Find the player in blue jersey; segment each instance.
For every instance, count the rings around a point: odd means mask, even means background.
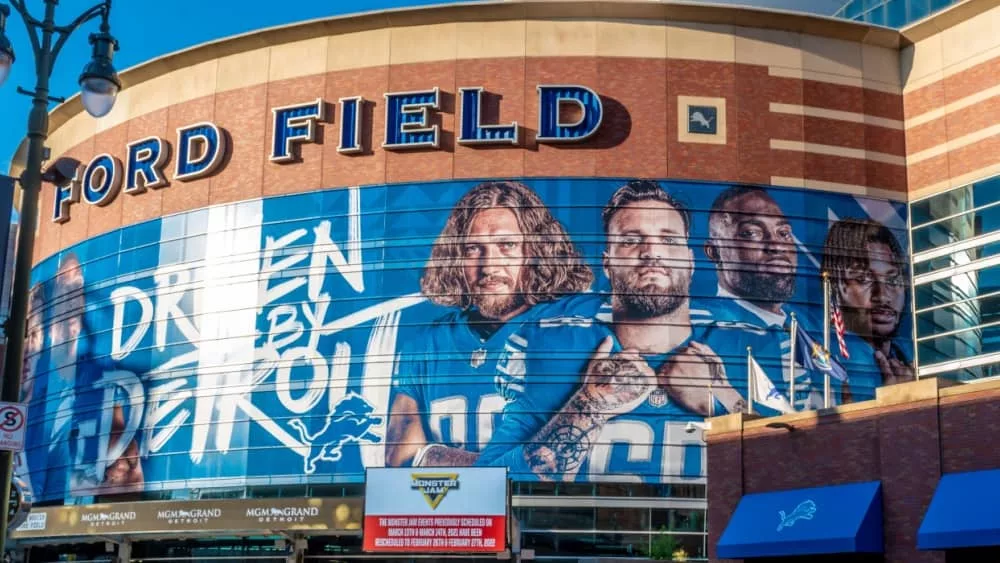
[[[43,322],[44,296],[41,285],[34,285],[31,290],[27,314],[26,330],[21,377],[21,401],[28,409],[25,450],[15,454],[14,465],[15,474],[40,492],[44,486],[44,478],[37,473],[33,484],[31,473],[31,467],[44,467],[44,460],[47,448],[44,442],[41,422],[44,418],[44,399],[46,395],[44,381],[40,382],[42,370],[40,361],[44,345],[44,326]]]
[[[411,337],[401,351],[398,372],[394,378],[386,445],[386,465],[471,465],[491,436],[495,415],[500,413],[504,403],[493,387],[495,363],[510,332],[546,314],[586,309],[589,301],[596,308],[597,298],[579,294],[588,291],[594,274],[583,262],[564,229],[533,190],[518,182],[487,182],[474,187],[457,202],[435,245],[421,280],[422,293],[436,304],[455,308]]]
[[[789,299],[795,294],[798,256],[793,230],[783,211],[765,189],[757,186],[736,185],[720,193],[713,202],[709,215],[709,237],[704,246],[705,255],[716,265],[718,285],[715,296],[696,300],[692,306],[692,322],[697,325],[715,327],[714,338],[730,342],[722,356],[731,379],[746,376],[746,347],[751,346],[756,360],[778,388],[785,391],[789,383],[788,366],[791,356]],[[796,405],[808,408],[821,406],[821,389],[804,373],[805,377],[797,381]],[[799,310],[796,317],[804,329],[811,330],[816,323]]]
[[[96,360],[98,353],[91,348],[84,317],[86,307],[82,269],[75,255],[68,255],[62,260],[52,287],[50,320],[48,330],[47,373],[44,377],[44,419],[42,431],[46,446],[42,467],[30,467],[33,472],[45,472],[42,481],[47,496],[128,492],[142,489],[144,479],[136,439],[119,445],[126,423],[123,402],[113,395],[106,395],[105,374],[116,371],[114,367]]]
[[[689,216],[686,210],[654,181],[636,180],[618,189],[602,211],[607,243],[603,266],[612,288],[609,305],[595,317],[554,316],[525,327],[510,338],[505,355],[498,367],[498,385],[507,400],[503,422],[479,460],[480,465],[507,465],[517,479],[533,475],[545,480],[605,479],[680,480],[701,478],[704,474],[702,438],[691,424],[702,421],[710,409],[709,381],[716,399],[730,412],[743,410],[746,401],[726,380],[722,366],[711,349],[697,341],[688,317],[693,256],[688,244]]]
[[[849,384],[844,388],[845,402],[872,399],[877,386],[909,381],[915,378],[910,352],[904,348],[903,339],[896,341],[906,302],[907,271],[905,255],[897,239],[890,229],[872,219],[843,219],[833,224],[828,232],[824,248],[823,269],[830,274],[833,298],[840,306],[846,331],[845,340],[849,357],[845,358],[832,346],[850,375]]]

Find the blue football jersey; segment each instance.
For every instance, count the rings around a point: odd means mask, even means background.
[[[452,311],[434,321],[429,327],[415,332],[401,347],[400,357],[393,385],[393,394],[404,393],[415,400],[420,411],[424,431],[429,443],[438,443],[475,452],[480,451],[491,439],[495,425],[500,419],[504,403],[494,384],[496,365],[507,339],[511,334],[543,317],[557,314],[591,316],[600,306],[600,296],[585,294],[538,304],[509,321],[487,338],[482,338],[469,323],[468,311]]]
[[[831,336],[831,355],[844,366],[849,376],[849,382],[848,386],[851,403],[875,399],[875,389],[883,384],[883,376],[874,355],[874,350],[868,342],[856,334],[847,332],[844,339],[849,353],[849,358],[842,357],[835,336]],[[906,339],[899,339],[891,346],[890,358],[894,358],[912,367],[912,348],[903,342]]]
[[[791,360],[790,307],[782,307],[786,312],[782,320],[768,319],[762,314],[751,310],[750,304],[743,305],[737,299],[726,296],[717,296],[693,301],[691,308],[691,324],[705,329],[704,343],[711,347],[725,364],[727,376],[731,384],[747,397],[747,347],[751,350],[754,358],[779,392],[787,398],[790,393],[790,380],[789,365]],[[797,360],[795,372],[795,410],[814,409],[822,406],[823,379],[821,374],[811,373],[801,367],[801,362]],[[821,338],[822,331],[813,328],[822,325],[809,315],[799,311],[795,311],[800,326],[816,338]],[[779,412],[755,403],[754,407],[759,414],[772,415]],[[839,396],[839,383],[835,380],[831,381],[834,399]]]
[[[524,460],[524,448],[579,387],[592,354],[605,337],[613,335],[609,324],[610,310],[606,308],[592,319],[554,317],[542,320],[509,337],[503,358],[498,364],[498,388],[506,400],[502,424],[494,431],[493,439],[480,457],[479,465],[507,465],[514,479],[531,479],[536,478]],[[658,388],[640,405],[628,413],[617,415],[604,426],[576,477],[576,481],[696,482],[705,475],[705,455],[702,427],[690,424],[703,422],[703,417],[672,402],[664,390]],[[650,366],[656,369],[669,360],[671,354],[645,357]],[[621,347],[616,340],[612,350],[620,351]]]

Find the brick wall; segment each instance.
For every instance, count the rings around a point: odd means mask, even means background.
[[[709,556],[711,561],[729,561],[716,558],[716,545],[743,494],[876,480],[882,481],[885,561],[893,563],[945,562],[944,552],[916,550],[916,534],[942,473],[1000,468],[1000,453],[987,434],[1000,425],[1000,383],[990,382],[961,386],[927,379],[878,389],[877,399],[820,412],[808,412],[761,420],[738,415],[715,418],[708,436],[708,516]],[[794,430],[766,427],[776,422],[789,424]]]

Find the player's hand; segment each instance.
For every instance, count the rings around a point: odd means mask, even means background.
[[[915,380],[915,373],[912,367],[901,361],[895,358],[887,358],[882,351],[875,351],[874,356],[881,373],[884,385],[890,385]]]
[[[602,341],[591,358],[589,363],[581,390],[587,405],[594,412],[611,416],[629,412],[645,401],[656,387],[656,375],[636,350],[625,350],[616,354],[611,354],[613,339],[609,336]]]
[[[141,489],[144,481],[144,477],[142,467],[140,461],[137,442],[133,440],[126,449],[122,456],[116,460],[106,468],[104,486],[116,488],[126,487],[130,489]]]
[[[666,390],[671,399],[688,410],[704,416],[722,413],[711,413],[710,402],[713,398],[718,400],[729,413],[745,410],[746,404],[744,398],[729,382],[722,362],[714,351],[707,345],[692,341],[660,368],[658,375],[658,385]],[[711,382],[711,395],[707,392]]]
[[[103,486],[118,489],[126,486],[129,490],[141,490],[144,482],[144,476],[140,459],[139,450],[137,441],[133,439],[129,443],[119,458],[115,460],[106,467]],[[123,408],[117,404],[113,409],[111,432],[111,439],[109,445],[109,454],[116,446],[126,425]]]

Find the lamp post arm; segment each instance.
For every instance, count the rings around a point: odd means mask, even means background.
[[[38,53],[41,49],[40,41],[37,35],[37,29],[43,27],[43,23],[32,16],[25,5],[23,0],[10,0],[11,4],[20,15],[26,27],[34,52]]]
[[[51,51],[50,61],[54,63],[64,45],[72,33],[83,24],[98,17],[102,17],[103,21],[106,23],[108,15],[109,3],[105,2],[91,7],[69,24],[65,26],[54,27],[54,31],[58,33],[59,37]],[[54,65],[50,63],[49,73],[51,74]]]

